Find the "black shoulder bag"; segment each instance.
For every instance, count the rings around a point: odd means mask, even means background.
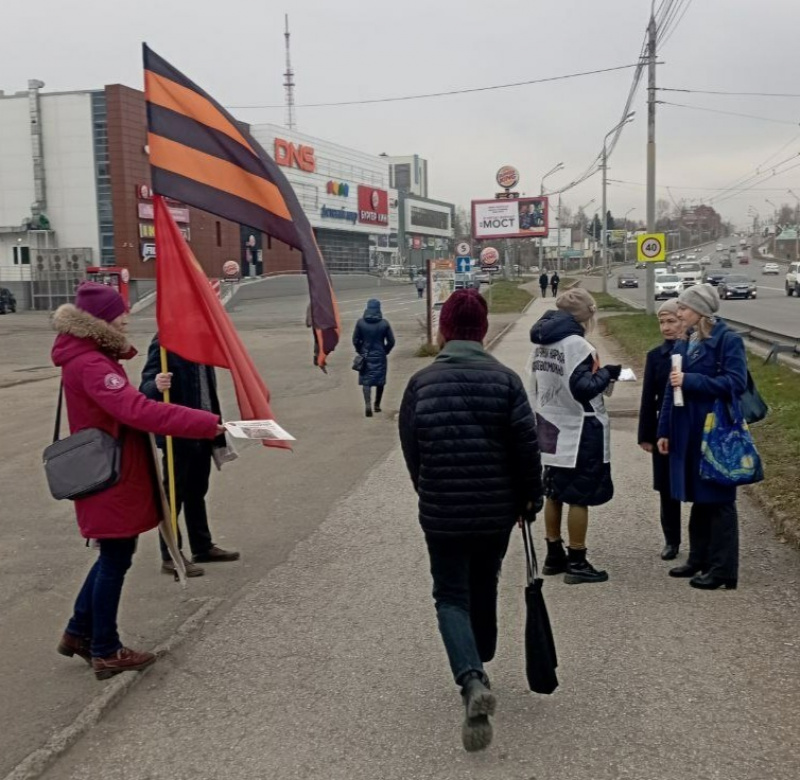
[[[760,395],[748,367],[746,387],[739,400],[743,416],[746,422],[750,425],[765,419],[769,411],[769,407]],[[717,369],[718,374],[722,372],[721,360],[721,356],[718,352]],[[722,351],[727,333],[721,338],[720,353]]]
[[[116,439],[104,431],[96,428],[85,429],[64,439],[60,439],[61,417],[63,397],[63,381],[60,386],[53,441],[43,452],[44,469],[51,494],[57,500],[68,499],[73,500],[87,497],[115,485],[119,480],[121,472],[121,439]]]

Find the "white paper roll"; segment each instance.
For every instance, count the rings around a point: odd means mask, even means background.
[[[673,387],[673,402],[674,406],[683,407],[684,405],[684,400],[682,390],[680,387]],[[682,371],[682,356],[679,354],[674,354],[671,356],[672,368],[673,370]]]

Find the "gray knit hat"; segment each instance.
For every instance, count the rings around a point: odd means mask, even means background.
[[[659,317],[663,314],[668,314],[677,315],[678,309],[678,303],[677,299],[668,299],[663,302],[657,310],[657,314]]]
[[[678,303],[696,312],[702,316],[711,317],[717,312],[720,306],[720,301],[717,289],[710,284],[706,283],[692,286],[684,290],[677,299]]]
[[[580,323],[584,323],[590,320],[597,310],[596,304],[593,298],[585,289],[578,287],[574,287],[561,293],[556,300],[556,307],[561,310],[572,314],[576,321]]]

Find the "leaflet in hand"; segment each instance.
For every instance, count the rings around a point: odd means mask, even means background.
[[[256,440],[282,440],[293,441],[297,440],[281,427],[273,420],[249,420],[247,421],[233,421],[224,423],[225,428],[236,438]]]
[[[636,381],[636,376],[634,372],[631,368],[623,368],[620,373],[618,381]]]

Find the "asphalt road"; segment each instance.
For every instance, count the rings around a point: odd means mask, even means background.
[[[781,272],[778,276],[762,274],[763,261],[751,258],[749,264],[741,266],[735,258],[730,273],[742,273],[755,280],[758,288],[758,297],[754,300],[745,300],[737,299],[723,302],[720,311],[722,316],[756,327],[785,334],[793,338],[800,338],[800,299],[786,296],[784,286],[785,264],[780,264]],[[626,266],[623,271],[635,273],[641,282],[639,288],[617,289],[617,276],[620,271],[616,269],[608,281],[610,290],[638,303],[645,304],[645,271]],[[705,254],[710,255],[712,262],[708,270],[721,269],[719,261],[723,254],[715,252],[715,243],[705,248],[696,252],[698,260]],[[726,255],[728,245],[740,239],[722,239]]]
[[[425,307],[410,284],[380,283],[370,278],[334,277],[344,324],[341,345],[331,358],[328,376],[312,366],[312,339],[303,322],[308,298],[304,279],[273,280],[262,288],[260,297],[236,303],[231,316],[271,392],[273,410],[279,422],[298,439],[292,453],[243,444],[239,460],[213,476],[209,501],[212,531],[217,544],[242,550],[242,562],[207,567],[207,576],[192,580],[185,591],[160,572],[156,533],[143,535],[123,596],[120,624],[123,641],[135,647],[154,648],[212,599],[229,598],[285,560],[292,549],[318,527],[334,503],[351,490],[398,442],[394,417],[407,376],[425,363],[412,355],[425,334],[421,323]],[[41,465],[41,452],[51,438],[57,393],[57,378],[0,386],[0,438],[3,444],[0,473],[0,778],[56,730],[71,722],[102,686],[80,663],[55,654],[55,646],[83,577],[95,557],[78,535],[72,504],[49,498]],[[369,297],[379,297],[399,341],[391,359],[383,414],[366,420],[355,373],[351,369],[351,332]],[[53,335],[45,312],[0,316],[1,380],[56,376],[48,367]],[[141,355],[126,367],[132,380],[137,381],[155,324],[153,307],[132,318],[131,336]],[[226,371],[219,371],[223,409],[234,417],[236,408]],[[493,318],[493,333],[513,318]]]

